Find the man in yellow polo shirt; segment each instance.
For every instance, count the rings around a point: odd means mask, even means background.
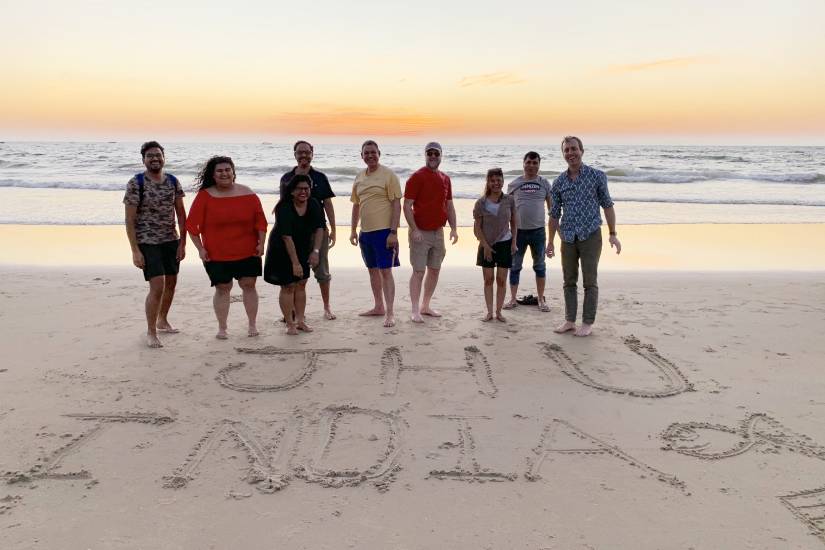
[[[359,314],[363,316],[385,316],[384,327],[391,327],[395,324],[393,310],[395,287],[392,268],[399,266],[397,229],[400,221],[402,193],[398,177],[389,169],[379,163],[380,151],[375,141],[366,140],[361,147],[361,157],[366,165],[366,169],[360,172],[355,179],[351,197],[352,207],[350,244],[360,246],[362,257],[369,273],[371,286],[374,297],[374,307]],[[361,234],[357,233],[359,219],[361,223]]]

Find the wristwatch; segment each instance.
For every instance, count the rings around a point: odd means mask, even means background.
[[[318,249],[313,249],[313,251],[311,252],[318,254],[320,253],[320,250]]]

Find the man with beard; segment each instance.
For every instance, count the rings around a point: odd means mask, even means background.
[[[311,164],[314,156],[314,148],[309,142],[302,140],[296,142],[293,148],[294,154],[297,164],[292,170],[284,174],[280,180],[280,194],[283,195],[284,190],[291,179],[297,174],[308,175],[311,180],[311,189],[310,200],[316,200],[321,207],[322,217],[325,227],[319,250],[319,261],[312,269],[319,286],[323,303],[325,319],[332,320],[337,319],[330,307],[330,287],[331,277],[328,258],[329,250],[335,245],[336,237],[335,214],[332,199],[335,195],[332,190],[327,176],[323,173],[314,169]],[[330,226],[326,227],[327,218]]]
[[[179,233],[185,235],[186,212],[183,203],[184,193],[177,179],[163,171],[165,160],[163,147],[157,141],[148,141],[140,149],[145,170],[129,180],[124,198],[126,231],[131,248],[133,264],[143,271],[144,277],[149,284],[149,291],[145,300],[145,311],[147,323],[147,346],[151,348],[163,347],[156,333],[178,333],[168,322],[168,314],[173,300],[180,263],[185,256],[185,236],[179,239]],[[174,224],[177,216],[177,230]]]
[[[409,284],[412,307],[412,322],[423,323],[422,315],[440,317],[440,313],[430,307],[430,303],[437,284],[441,265],[446,252],[443,228],[448,221],[451,227],[450,236],[453,245],[457,242],[456,216],[452,200],[451,179],[439,169],[442,157],[442,148],[438,142],[430,142],[425,147],[425,166],[415,172],[408,180],[405,187],[403,209],[409,228],[410,261],[413,271]],[[424,289],[423,300],[418,304],[423,281]]]

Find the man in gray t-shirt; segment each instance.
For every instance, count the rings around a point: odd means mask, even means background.
[[[540,157],[538,153],[531,151],[525,155],[523,163],[523,174],[508,184],[507,194],[514,197],[518,219],[518,232],[516,238],[517,250],[513,257],[510,273],[510,283],[511,299],[503,308],[511,309],[517,306],[516,299],[524,256],[528,246],[530,249],[536,280],[538,307],[543,312],[550,311],[544,296],[546,276],[545,254],[546,248],[545,215],[551,209],[551,185],[547,179],[539,175]]]

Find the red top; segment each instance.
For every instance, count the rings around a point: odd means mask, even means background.
[[[433,171],[426,167],[422,167],[411,176],[406,183],[405,188],[404,198],[413,200],[413,215],[416,226],[421,230],[430,231],[438,229],[444,226],[448,219],[447,201],[452,200],[451,185],[450,177],[440,171]]]
[[[257,254],[258,232],[267,230],[267,221],[257,194],[223,197],[214,197],[204,189],[197,193],[186,220],[186,229],[192,235],[200,235],[211,261],[230,261],[248,258]]]

